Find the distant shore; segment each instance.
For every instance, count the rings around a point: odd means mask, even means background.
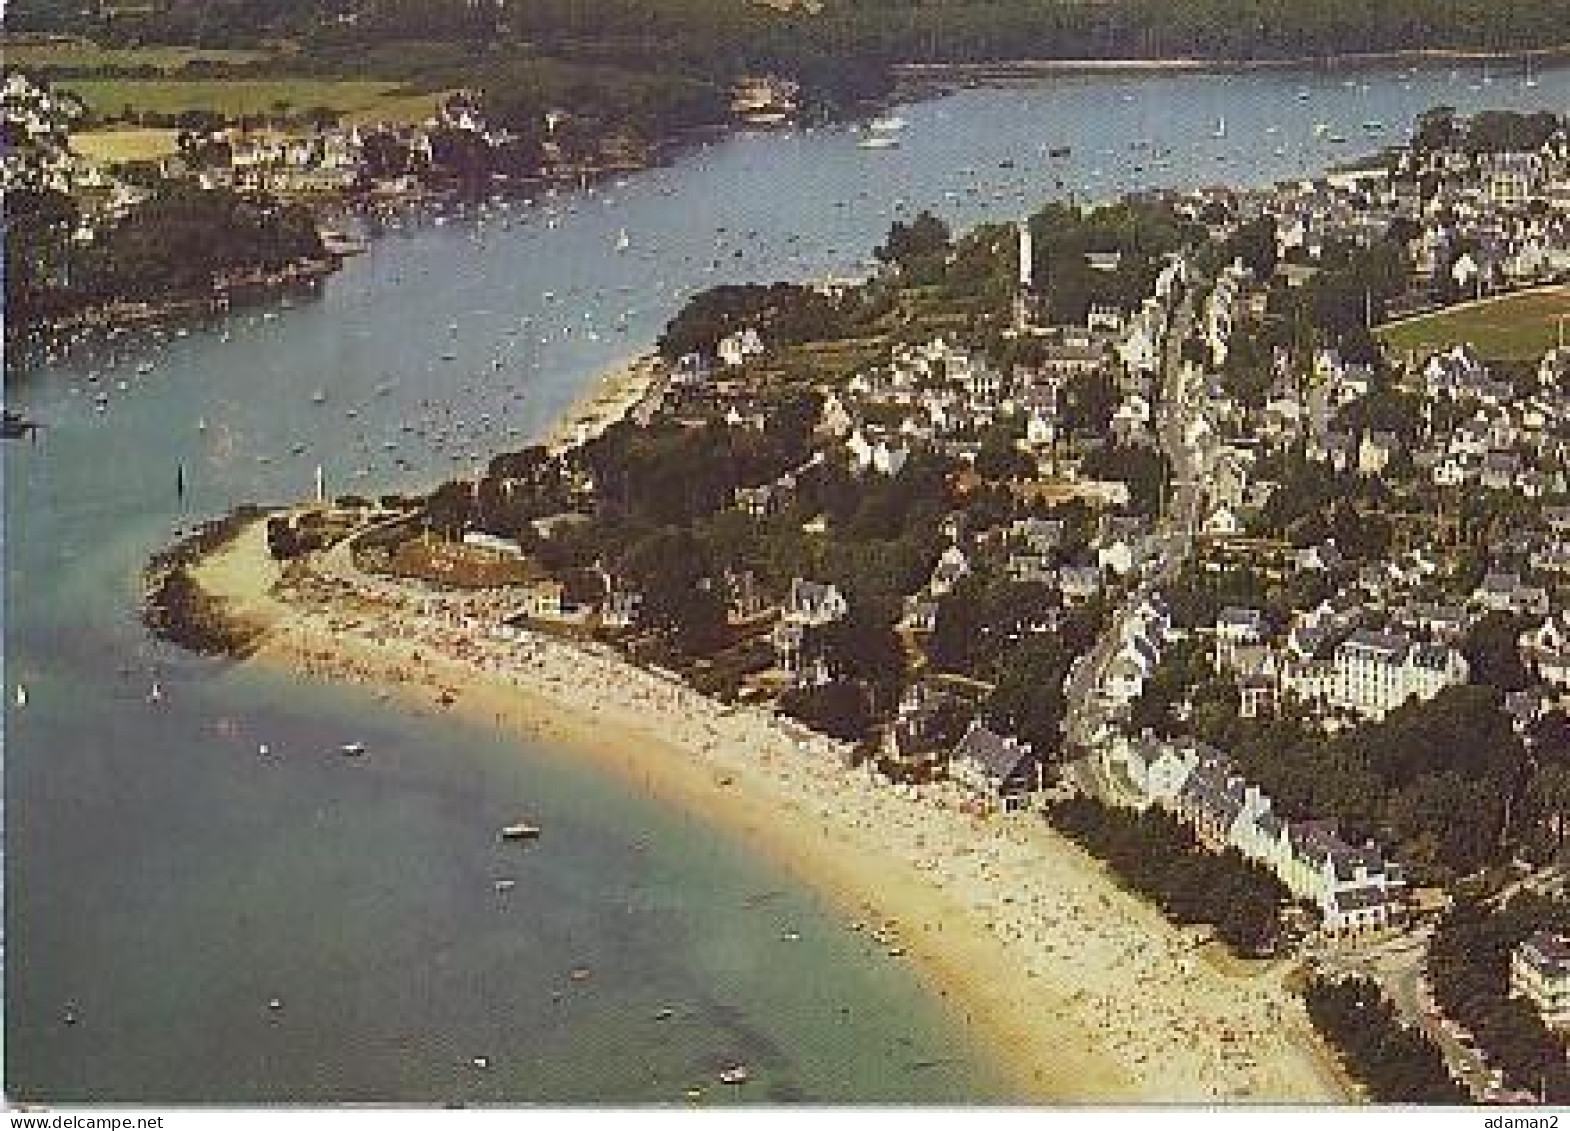
[[[124,300],[86,305],[63,315],[7,326],[6,337],[48,339],[57,335],[93,328],[137,325],[158,322],[185,315],[204,314],[227,309],[234,300],[313,287],[338,270],[342,263],[342,255],[329,254],[321,258],[301,260],[272,271],[258,271],[214,283],[210,290],[198,293],[186,292],[141,300]]]
[[[1412,64],[1483,62],[1531,59],[1535,61],[1570,59],[1570,42],[1544,47],[1507,51],[1475,49],[1413,49],[1379,52],[1358,52],[1273,58],[1233,59],[1184,56],[1159,58],[1073,59],[1028,59],[973,62],[899,63],[892,67],[897,78],[935,81],[991,78],[1025,80],[1060,74],[1123,72],[1228,72],[1279,69],[1327,68],[1332,69]]]

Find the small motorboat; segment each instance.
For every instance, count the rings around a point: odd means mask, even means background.
[[[516,880],[509,878],[497,879],[494,883],[495,890],[499,893],[504,893],[512,890],[516,885]]]
[[[340,753],[347,757],[356,757],[361,756],[365,753],[366,749],[364,744],[358,741],[345,743],[340,746]]]
[[[747,1083],[750,1078],[750,1072],[745,1064],[737,1064],[722,1070],[717,1078],[724,1084],[738,1086]]]
[[[669,1007],[664,1007],[655,1013],[654,1018],[657,1021],[667,1021],[672,1019],[675,1015],[674,1009]]]
[[[537,826],[524,822],[504,826],[499,833],[499,840],[524,840],[537,839],[541,834],[541,829]]]

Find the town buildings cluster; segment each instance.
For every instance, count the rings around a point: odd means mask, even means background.
[[[809,458],[769,479],[737,486],[730,506],[755,520],[791,514],[810,479],[831,465],[868,484],[897,479],[924,454],[974,469],[1001,432],[1018,467],[1004,476],[1021,507],[990,527],[950,514],[926,579],[904,597],[901,643],[919,658],[947,603],[965,599],[967,578],[994,577],[1038,587],[1043,601],[1010,630],[1023,637],[1056,633],[1068,612],[1100,602],[1112,610],[1089,684],[1071,674],[1065,693],[1105,703],[1111,723],[1091,736],[1120,768],[1131,804],[1170,811],[1211,848],[1234,848],[1275,875],[1334,932],[1386,927],[1400,918],[1408,886],[1404,871],[1378,844],[1346,842],[1331,823],[1311,813],[1284,813],[1218,749],[1129,731],[1124,721],[1181,640],[1203,640],[1211,673],[1234,682],[1243,720],[1293,711],[1334,730],[1377,721],[1471,679],[1461,643],[1484,616],[1521,617],[1520,653],[1538,683],[1514,702],[1522,726],[1570,691],[1570,612],[1560,580],[1570,569],[1570,508],[1565,508],[1570,403],[1563,389],[1570,353],[1548,351],[1526,377],[1496,371],[1463,346],[1426,356],[1356,357],[1323,337],[1307,346],[1265,342],[1259,328],[1286,296],[1313,286],[1337,246],[1368,247],[1399,233],[1411,292],[1439,302],[1558,277],[1570,269],[1570,146],[1561,132],[1527,155],[1404,152],[1382,166],[1240,195],[1203,190],[1170,201],[1177,211],[1209,226],[1213,245],[1268,219],[1273,267],[1264,275],[1241,258],[1201,273],[1191,252],[1153,258],[1151,292],[1124,306],[1093,302],[1078,325],[1045,324],[1030,227],[1019,228],[1016,285],[1004,335],[1029,361],[1002,360],[994,342],[952,331],[891,341],[881,358],[818,390],[822,404]],[[945,773],[1000,809],[1030,804],[1060,751],[1034,747],[981,709],[982,691],[925,672],[884,708],[874,745],[885,764]],[[857,676],[826,642],[844,625],[856,597],[825,577],[799,573],[782,592],[768,593],[750,571],[717,578],[730,624],[754,626],[767,671],[751,685],[789,694]],[[1390,551],[1373,553],[1318,530],[1306,538],[1273,524],[1269,510],[1293,464],[1323,475],[1420,495],[1432,504],[1407,517]],[[664,408],[676,417],[763,431],[770,415],[749,375],[780,348],[764,324],[735,326],[672,367]],[[1091,453],[1110,447],[1156,453],[1182,464],[1198,506],[1179,523],[1132,505],[1135,484],[1086,473]],[[1179,623],[1171,610],[1176,542],[1189,547],[1187,571],[1250,573],[1289,598],[1227,604],[1203,623]],[[348,133],[230,150],[230,176],[288,166],[347,176],[362,158],[366,138]],[[607,571],[597,607],[567,601],[560,582],[540,578],[524,614],[545,619],[591,617],[610,630],[633,630],[647,595]],[[1468,498],[1492,494],[1526,501],[1483,545],[1483,571],[1471,577],[1441,536]],[[1075,391],[1094,380],[1112,391],[1104,428],[1092,436],[1074,416]],[[475,106],[456,100],[443,109],[442,128],[487,132]],[[1128,251],[1089,248],[1080,267],[1094,274],[1123,269]],[[1252,356],[1262,372],[1262,396],[1242,395],[1233,373]],[[1051,512],[1068,499],[1089,509],[1088,529]],[[766,116],[777,91],[748,94]],[[1400,403],[1401,414],[1365,412],[1374,403]],[[823,516],[806,516],[805,531],[827,532]]]

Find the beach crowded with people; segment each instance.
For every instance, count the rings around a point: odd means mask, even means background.
[[[606,647],[503,625],[512,604],[506,591],[448,592],[360,572],[346,542],[284,570],[269,555],[262,521],[196,567],[194,579],[235,617],[266,630],[255,663],[284,665],[310,678],[382,687],[408,710],[456,713],[586,760],[656,798],[689,809],[777,860],[838,903],[849,929],[863,933],[893,960],[908,959],[1033,1098],[1062,1102],[1346,1102],[1352,1094],[1310,1029],[1300,1000],[1284,985],[1287,965],[1219,961],[1195,934],[1171,926],[1153,907],[1121,889],[1098,862],[1031,816],[986,814],[951,784],[892,786],[848,762],[844,747],[763,710],[714,702],[658,671],[633,665]]]

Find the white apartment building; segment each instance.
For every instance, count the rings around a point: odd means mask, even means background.
[[[1361,629],[1353,631],[1335,648],[1329,660],[1288,665],[1284,681],[1289,690],[1304,699],[1347,710],[1365,718],[1379,719],[1411,699],[1429,700],[1447,687],[1466,682],[1469,666],[1459,652],[1447,646],[1418,643],[1402,633]]]

